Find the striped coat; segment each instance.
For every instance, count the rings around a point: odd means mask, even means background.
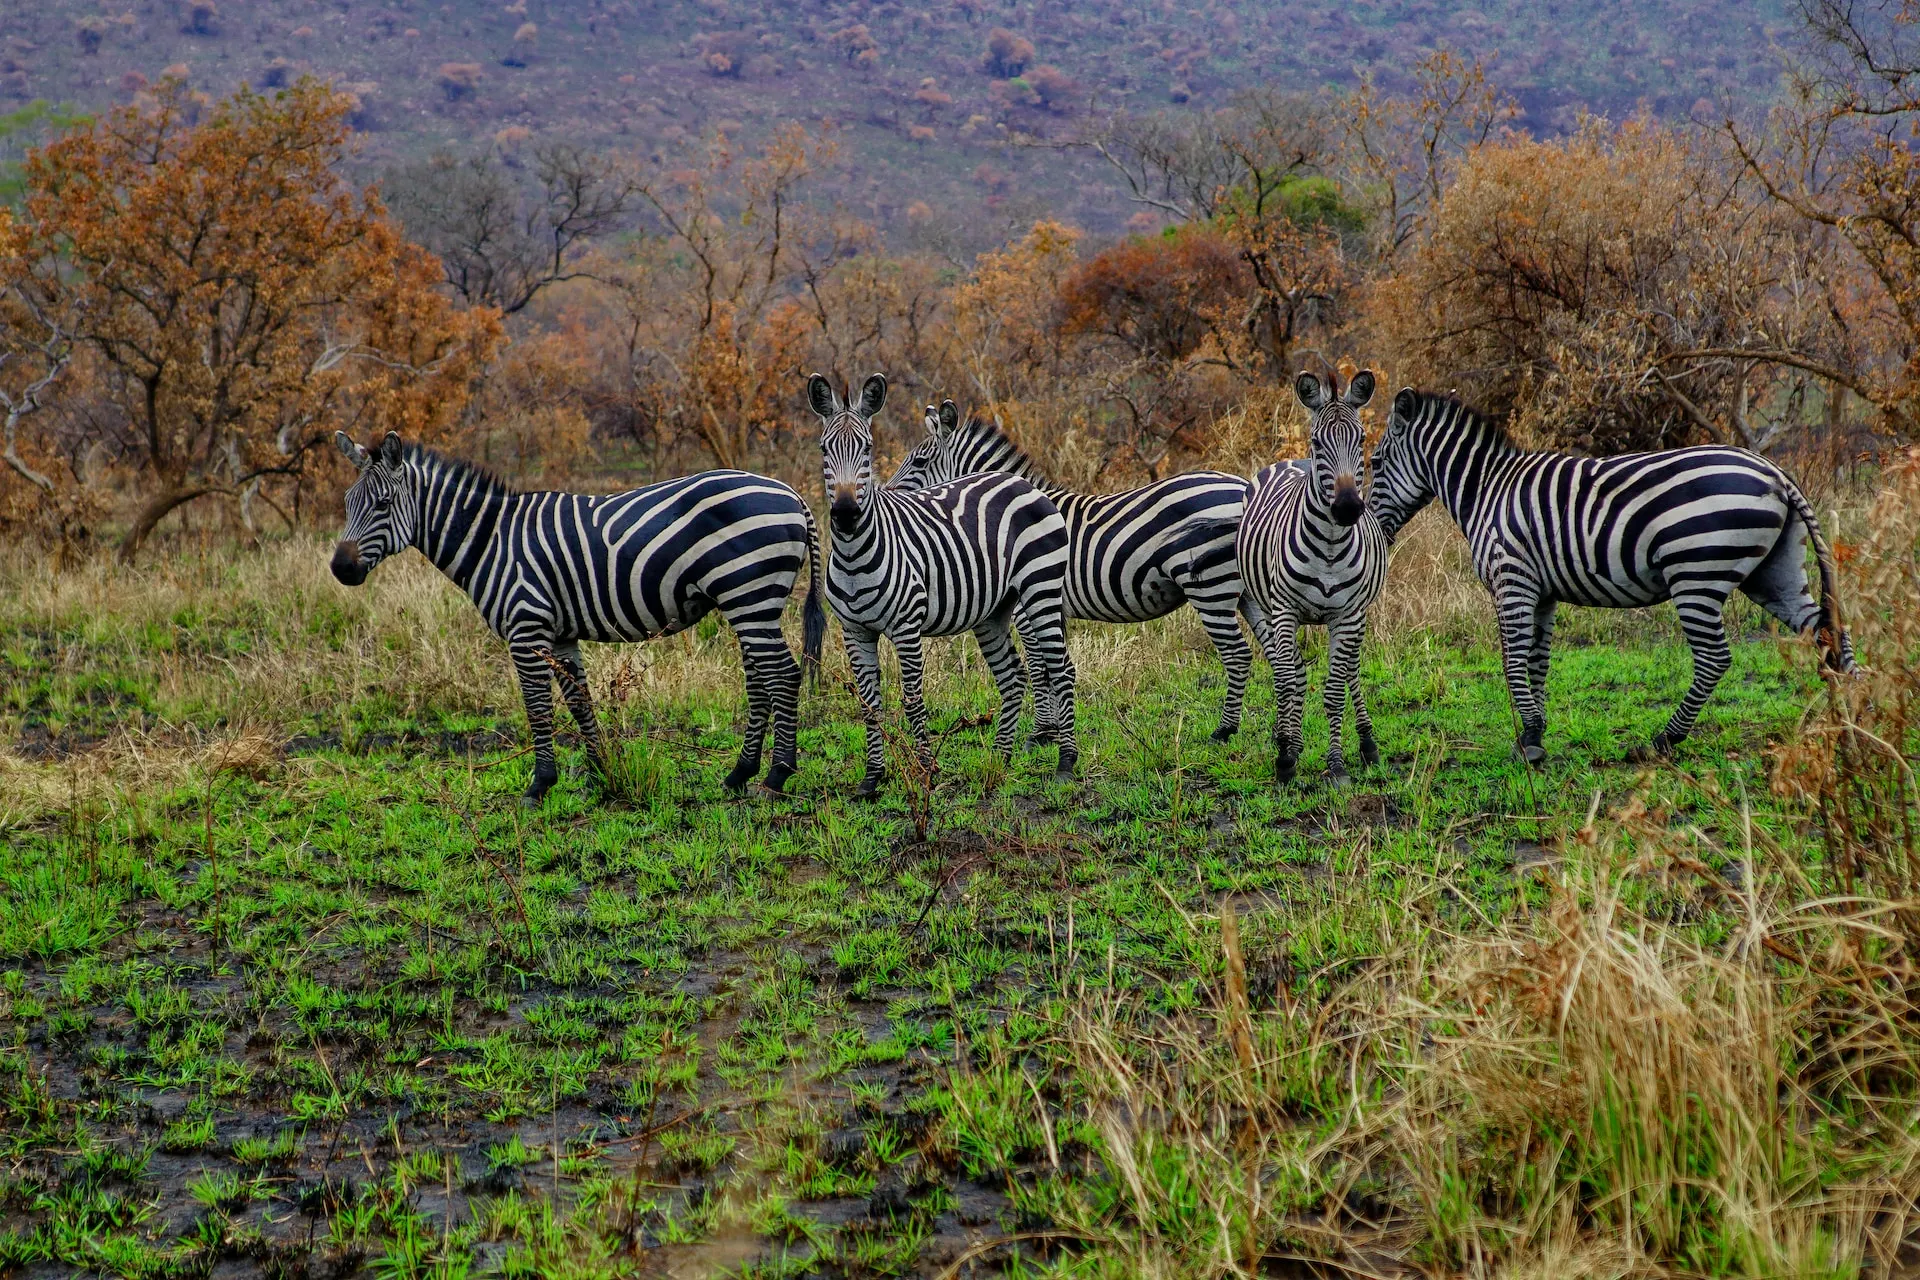
[[[1379,756],[1357,671],[1369,609],[1385,585],[1388,540],[1362,498],[1359,482],[1365,437],[1356,411],[1371,397],[1375,376],[1363,370],[1342,397],[1304,372],[1296,381],[1296,394],[1312,412],[1310,458],[1277,463],[1261,471],[1238,536],[1238,556],[1249,592],[1265,613],[1276,704],[1276,776],[1283,782],[1293,778],[1302,749],[1306,678],[1297,640],[1301,625],[1327,625],[1329,636],[1329,667],[1323,698],[1330,734],[1326,771],[1331,783],[1347,780],[1343,738],[1344,707],[1351,696],[1363,763],[1377,764]]]
[[[1074,722],[1074,671],[1066,650],[1064,605],[1068,542],[1065,523],[1051,501],[1026,480],[1013,475],[976,474],[917,492],[891,488],[873,482],[871,421],[885,403],[886,381],[880,374],[869,378],[858,401],[849,405],[817,374],[809,382],[809,403],[821,419],[823,475],[830,506],[831,548],[827,579],[827,597],[840,621],[866,719],[867,771],[857,795],[873,796],[885,774],[878,639],[888,635],[898,655],[906,712],[924,768],[932,769],[922,686],[922,637],[973,633],[1002,695],[994,742],[1001,753],[1010,755],[1026,682],[1009,628],[1018,613],[1049,696],[1040,701],[1039,723],[1058,744],[1058,771],[1070,775],[1078,759]]]
[[[376,455],[337,432],[336,443],[360,471],[346,498],[348,523],[330,566],[340,582],[357,586],[382,559],[415,546],[470,596],[491,628],[508,643],[534,738],[534,774],[526,799],[536,803],[557,780],[550,695],[555,678],[582,732],[597,749],[600,740],[578,648],[580,641],[638,641],[682,631],[717,609],[740,643],[749,703],[745,742],[725,785],[737,790],[757,775],[769,725],[774,739],[774,762],[763,785],[778,792],[795,771],[799,672],[780,628],[784,608],[802,568],[811,565],[814,582],[803,608],[803,655],[817,665],[826,621],[819,597],[819,544],[811,513],[793,490],[777,481],[737,471],[708,472],[611,495],[514,491],[484,470],[388,435]]]
[[[1693,655],[1693,677],[1681,703],[1647,749],[1634,749],[1635,759],[1665,754],[1685,738],[1731,660],[1722,615],[1730,594],[1738,588],[1795,632],[1819,634],[1829,668],[1851,672],[1855,663],[1835,598],[1833,561],[1812,508],[1794,481],[1771,461],[1742,449],[1710,446],[1598,459],[1520,450],[1496,424],[1452,399],[1406,388],[1397,394],[1386,431],[1374,453],[1374,505],[1389,536],[1437,496],[1467,537],[1477,572],[1494,597],[1503,651],[1503,670],[1521,726],[1516,752],[1535,764],[1544,759],[1544,707],[1555,607],[1562,602],[1605,608],[1642,607],[1672,599]],[[1810,591],[1801,538],[1812,545],[1821,578],[1818,602]]]
[[[1070,544],[1066,597],[1069,617],[1111,623],[1136,623],[1159,618],[1186,604],[1194,607],[1228,675],[1226,695],[1214,740],[1225,741],[1238,730],[1252,655],[1235,613],[1244,611],[1257,637],[1264,636],[1264,623],[1244,590],[1233,539],[1252,487],[1245,478],[1212,471],[1188,473],[1116,494],[1083,494],[1047,482],[1030,459],[996,424],[973,417],[962,424],[953,400],[926,410],[926,438],[914,447],[890,481],[893,488],[921,488],[985,471],[1025,477],[1053,501],[1066,521]]]

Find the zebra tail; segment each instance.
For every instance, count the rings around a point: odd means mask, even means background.
[[[1794,481],[1780,471],[1785,497],[1803,523],[1815,552],[1820,574],[1820,613],[1816,636],[1823,649],[1823,663],[1830,669],[1846,674],[1854,674],[1857,669],[1850,639],[1845,629],[1836,585],[1837,573],[1832,552],[1810,504]]]
[[[822,596],[822,560],[816,524],[811,509],[806,508],[810,582],[803,606],[803,664],[807,672],[809,689],[817,689],[822,663],[823,644],[827,625]]]

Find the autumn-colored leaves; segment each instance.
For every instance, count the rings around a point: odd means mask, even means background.
[[[10,361],[0,379],[17,396],[61,361],[63,411],[17,419],[9,438],[12,474],[46,497],[71,502],[103,455],[135,478],[139,497],[120,546],[131,557],[161,518],[182,505],[216,494],[237,504],[250,528],[259,504],[275,504],[274,480],[299,476],[311,452],[338,427],[363,435],[391,428],[431,439],[459,415],[470,382],[501,338],[496,312],[455,308],[442,293],[439,264],[402,235],[373,193],[353,190],[336,171],[349,137],[346,99],[310,82],[268,97],[245,91],[215,106],[197,100],[178,82],[164,82],[150,108],[124,108],[58,140],[29,159],[24,213],[0,226]]]

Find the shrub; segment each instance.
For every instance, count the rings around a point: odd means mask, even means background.
[[[476,91],[481,80],[482,69],[479,63],[446,62],[438,68],[438,81],[449,102],[457,102],[470,96]]]
[[[1030,41],[1005,28],[995,27],[989,34],[984,64],[987,71],[996,76],[1010,78],[1020,75],[1032,61],[1035,53],[1034,47]]]
[[[1549,141],[1512,136],[1471,151],[1432,212],[1432,233],[1398,274],[1374,287],[1371,312],[1385,345],[1399,354],[1402,380],[1455,389],[1487,412],[1514,417],[1523,435],[1596,453],[1669,447],[1706,433],[1736,438],[1749,434],[1747,406],[1786,400],[1786,380],[1769,387],[1769,370],[1694,354],[1748,348],[1818,353],[1839,341],[1824,292],[1808,284],[1837,275],[1826,250],[1807,228],[1741,187],[1725,162],[1704,144],[1640,119],[1617,128],[1590,119],[1571,137]]]
[[[80,19],[76,24],[76,38],[83,55],[90,56],[98,53],[109,26],[108,20],[97,16]]]
[[[1059,293],[1060,325],[1064,334],[1108,336],[1143,354],[1167,361],[1181,360],[1196,350],[1217,319],[1248,295],[1253,284],[1239,250],[1222,234],[1203,226],[1186,226],[1166,235],[1129,239],[1082,262],[1063,280]]]
[[[1054,111],[1065,111],[1079,91],[1079,87],[1073,79],[1056,67],[1049,64],[1043,64],[1024,73],[1023,77],[1040,104]]]

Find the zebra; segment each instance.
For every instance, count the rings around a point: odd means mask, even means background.
[[[970,415],[964,426],[952,399],[926,408],[926,438],[912,449],[894,474],[890,487],[916,489],[983,472],[1014,474],[1029,481],[1057,505],[1066,522],[1071,543],[1065,603],[1068,617],[1110,623],[1135,623],[1159,618],[1188,603],[1194,607],[1227,673],[1226,697],[1213,740],[1224,743],[1238,731],[1252,659],[1235,614],[1244,611],[1256,637],[1264,637],[1265,621],[1244,591],[1233,539],[1253,485],[1245,478],[1215,471],[1192,472],[1112,495],[1084,494],[1047,482],[1031,459],[996,424]],[[1036,671],[1034,688],[1045,688]]]
[[[1672,600],[1692,653],[1693,673],[1686,695],[1651,744],[1628,753],[1638,763],[1667,755],[1685,739],[1730,661],[1722,609],[1735,587],[1797,633],[1816,632],[1827,668],[1846,674],[1856,670],[1851,641],[1841,624],[1832,556],[1810,505],[1795,482],[1771,461],[1741,448],[1703,446],[1598,459],[1521,450],[1498,425],[1454,399],[1406,388],[1397,393],[1386,430],[1373,455],[1373,504],[1389,539],[1436,496],[1466,535],[1477,573],[1493,597],[1501,638],[1504,677],[1521,726],[1515,752],[1531,764],[1544,762],[1545,699],[1555,608],[1561,602],[1604,608],[1634,608]],[[1820,600],[1810,597],[1801,534],[1812,544],[1821,577]]]
[[[926,712],[922,697],[922,637],[973,632],[1002,696],[994,743],[1003,756],[1010,756],[1027,683],[1009,631],[1016,612],[1043,669],[1048,693],[1038,716],[1058,745],[1058,772],[1070,777],[1078,761],[1074,714],[1074,669],[1066,649],[1064,603],[1069,541],[1065,522],[1048,497],[1020,476],[981,473],[913,492],[879,485],[873,479],[872,419],[884,405],[888,383],[882,374],[869,377],[857,402],[850,403],[817,373],[808,382],[808,402],[821,421],[823,476],[830,507],[827,597],[842,625],[844,642],[864,708],[867,768],[856,797],[873,798],[886,771],[880,725],[881,689],[877,642],[883,633],[892,640],[899,661],[906,712],[923,765],[930,768]]]
[[[1335,786],[1348,782],[1343,739],[1345,704],[1350,693],[1363,764],[1377,765],[1379,754],[1357,672],[1369,608],[1383,589],[1387,568],[1388,540],[1361,495],[1364,431],[1356,411],[1370,401],[1376,381],[1371,371],[1359,371],[1343,395],[1333,380],[1323,385],[1311,372],[1298,374],[1295,395],[1312,414],[1309,458],[1277,462],[1260,472],[1236,539],[1236,555],[1249,591],[1264,612],[1267,624],[1265,646],[1275,688],[1276,779],[1291,782],[1302,750],[1306,678],[1297,637],[1302,624],[1325,624],[1329,635],[1328,675],[1323,695],[1330,735],[1325,776]]]
[[[776,480],[733,470],[711,471],[610,495],[514,491],[488,471],[388,433],[374,454],[337,431],[335,444],[360,472],[346,496],[347,526],[329,567],[341,584],[359,586],[380,561],[413,545],[470,595],[491,629],[508,643],[534,741],[534,773],[524,801],[536,805],[556,781],[550,683],[558,676],[564,698],[589,744],[600,740],[578,647],[579,641],[636,641],[683,631],[717,608],[740,644],[749,704],[745,742],[725,785],[737,792],[757,775],[770,719],[774,741],[773,764],[762,785],[777,794],[795,773],[799,674],[781,630],[781,615],[804,563],[812,582],[803,606],[803,658],[817,671],[824,633],[819,542],[812,514],[796,492]]]

